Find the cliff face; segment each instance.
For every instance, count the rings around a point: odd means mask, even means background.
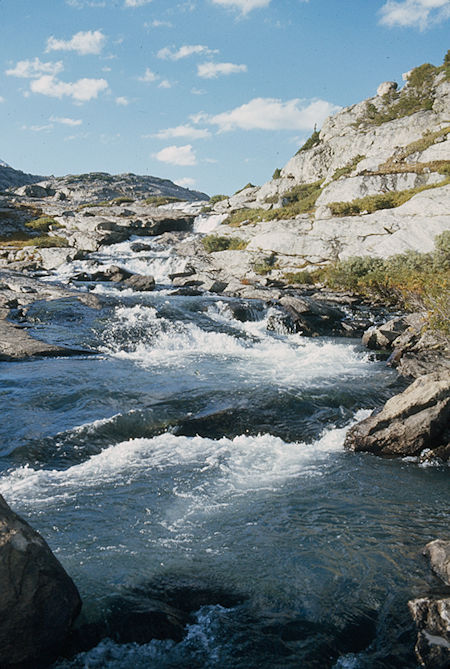
[[[395,82],[387,82],[379,87],[377,96],[344,109],[326,120],[321,132],[314,132],[311,138],[281,170],[277,170],[274,178],[259,188],[248,188],[215,205],[214,212],[227,215],[219,233],[238,236],[249,242],[247,250],[276,253],[280,268],[315,265],[356,255],[388,256],[409,250],[432,251],[435,236],[450,228],[450,78],[447,66],[423,65],[408,73],[405,86],[398,92]]]

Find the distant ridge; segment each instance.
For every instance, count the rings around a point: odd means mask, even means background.
[[[25,185],[39,182],[45,179],[47,177],[36,175],[28,174],[18,170],[16,170],[3,161],[0,161],[0,191],[4,191],[10,188],[16,188]]]
[[[9,167],[11,166],[4,161],[0,159],[0,167]]]

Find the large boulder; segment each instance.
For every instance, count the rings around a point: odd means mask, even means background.
[[[46,666],[57,657],[63,646],[73,622],[81,609],[81,600],[75,585],[51,551],[44,539],[10,508],[0,495],[0,664],[3,669],[35,669]]]
[[[450,379],[447,375],[441,376],[439,371],[419,377],[404,392],[389,399],[381,411],[365,419],[350,429],[345,440],[345,446],[354,451],[367,451],[378,455],[391,457],[416,456],[427,448],[444,459],[448,459],[448,449],[446,445],[449,440],[450,396]]]

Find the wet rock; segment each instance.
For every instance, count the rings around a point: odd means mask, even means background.
[[[380,326],[370,328],[364,332],[362,339],[362,344],[373,350],[379,350],[391,348],[392,344],[409,326],[409,324],[406,318],[395,318]]]
[[[153,247],[149,244],[144,243],[140,242],[135,242],[130,245],[130,249],[134,252],[137,253],[147,251],[151,251]]]
[[[450,377],[436,372],[418,378],[402,393],[389,399],[380,412],[367,418],[350,429],[345,440],[345,447],[355,451],[365,451],[388,457],[418,456],[425,448],[431,451],[449,442],[450,396]]]
[[[428,543],[425,547],[424,554],[430,559],[430,565],[434,572],[448,585],[450,585],[450,541],[445,541],[439,539]]]
[[[344,312],[338,308],[308,297],[304,297],[284,296],[278,301],[292,321],[294,331],[299,332],[307,336],[314,336],[340,334],[343,332],[341,323],[345,316]]]
[[[139,292],[152,291],[155,286],[155,280],[153,276],[149,275],[148,276],[140,275],[135,274],[125,279],[123,283],[134,290]]]
[[[409,609],[418,629],[417,642],[415,648],[417,658],[422,666],[431,669],[446,669],[450,664],[450,598],[446,597],[439,599],[435,597],[425,597],[408,602]],[[429,558],[431,567],[448,587],[450,583],[450,541],[444,541],[438,539],[427,544],[423,552]]]
[[[43,538],[10,508],[0,495],[0,661],[2,669],[35,669],[46,666],[56,658],[63,647],[72,624],[81,609],[81,600],[75,585],[54,556]]]
[[[417,642],[415,647],[416,655],[421,665],[429,669],[447,669],[450,665],[450,632],[449,628],[450,612],[450,598],[440,599],[420,598],[407,603],[418,630]]]

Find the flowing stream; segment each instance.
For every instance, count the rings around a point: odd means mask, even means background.
[[[105,265],[114,264],[157,278],[157,290],[140,294],[104,283],[94,286],[103,308],[95,311],[71,299],[35,304],[28,312],[32,333],[54,343],[97,349],[98,355],[1,364],[0,387],[3,420],[0,426],[0,494],[42,534],[79,588],[84,604],[80,625],[108,617],[113,602],[133,602],[141,612],[155,592],[179,592],[192,613],[183,640],[124,641],[106,637],[93,647],[56,663],[55,669],[95,668],[302,669],[415,667],[413,631],[406,600],[427,593],[435,584],[420,550],[426,542],[445,534],[450,516],[444,506],[448,483],[444,466],[421,466],[409,460],[388,461],[342,449],[347,427],[379,405],[399,388],[395,372],[370,357],[357,340],[329,338],[310,339],[266,330],[270,309],[266,305],[212,296],[190,297],[173,295],[167,275],[183,268],[183,262],[158,244],[157,238],[145,252],[133,253],[129,242],[110,247],[96,258]],[[53,279],[64,280],[89,265],[83,260],[61,268]],[[235,317],[237,303],[244,308],[246,319]],[[136,619],[125,615],[123,623],[133,627]]]

